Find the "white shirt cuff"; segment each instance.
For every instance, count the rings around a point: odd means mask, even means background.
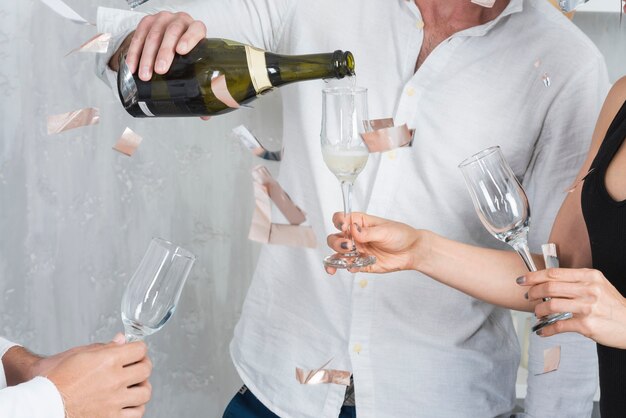
[[[25,418],[65,418],[65,412],[62,397],[54,384],[46,378],[42,377],[37,377],[30,381],[13,387],[0,390],[0,417]]]

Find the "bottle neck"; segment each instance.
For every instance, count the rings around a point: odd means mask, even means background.
[[[354,60],[351,53],[337,50],[333,53],[314,54],[304,55],[281,55],[268,52],[265,53],[268,76],[272,85],[276,87],[293,82],[320,79],[341,78],[354,75]]]

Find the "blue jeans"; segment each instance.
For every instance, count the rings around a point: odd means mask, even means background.
[[[230,402],[223,414],[223,418],[280,418],[264,406],[245,385],[234,397]],[[339,418],[356,418],[356,410],[354,406],[343,406],[340,412]]]

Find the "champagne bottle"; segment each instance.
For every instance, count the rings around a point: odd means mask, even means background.
[[[198,116],[217,115],[229,112],[237,107],[223,103],[223,97],[218,93],[214,94],[212,83],[217,77],[224,76],[228,92],[237,104],[242,105],[275,88],[293,82],[316,79],[341,78],[354,75],[354,59],[351,53],[338,50],[332,53],[293,56],[270,53],[254,47],[225,39],[204,39],[186,55],[176,55],[168,72],[163,75],[153,74],[151,80],[146,82],[139,79],[136,74],[131,74],[124,61],[125,57],[121,54],[118,78],[118,92],[125,108],[133,117],[172,116]]]

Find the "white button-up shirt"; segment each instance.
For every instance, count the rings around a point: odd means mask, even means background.
[[[478,220],[457,166],[464,158],[491,145],[500,145],[512,168],[525,185],[532,206],[531,243],[535,248],[546,241],[553,218],[586,153],[599,107],[609,84],[603,58],[589,40],[545,0],[513,0],[496,20],[458,33],[439,45],[415,73],[415,66],[424,36],[423,20],[414,2],[402,0],[250,0],[184,2],[182,9],[206,23],[209,36],[230,38],[280,53],[297,54],[350,50],[356,58],[357,83],[368,88],[371,119],[392,117],[416,130],[413,146],[371,156],[367,166],[356,182],[355,208],[434,231],[447,237],[482,246],[497,245]],[[282,417],[338,417],[346,388],[338,385],[300,385],[294,377],[296,367],[315,369],[332,359],[327,368],[353,371],[358,417],[494,417],[512,410],[520,350],[508,311],[474,299],[412,270],[379,276],[342,272],[330,278],[324,271],[321,259],[331,251],[323,245],[316,250],[267,245],[263,248],[231,346],[232,359],[243,381],[268,408]],[[319,141],[322,80],[283,86],[284,155],[278,180],[298,205],[304,209],[320,243],[333,230],[331,214],[342,209],[339,184],[323,162]],[[98,19],[99,32],[115,32],[135,25],[138,20],[101,8]],[[101,75],[108,56],[99,57]]]
[[[7,388],[3,364],[1,360],[8,350],[17,345],[0,337],[0,417],[5,418],[65,418],[65,413],[62,398],[55,386],[51,381],[43,377],[37,377],[30,381],[19,385]]]

